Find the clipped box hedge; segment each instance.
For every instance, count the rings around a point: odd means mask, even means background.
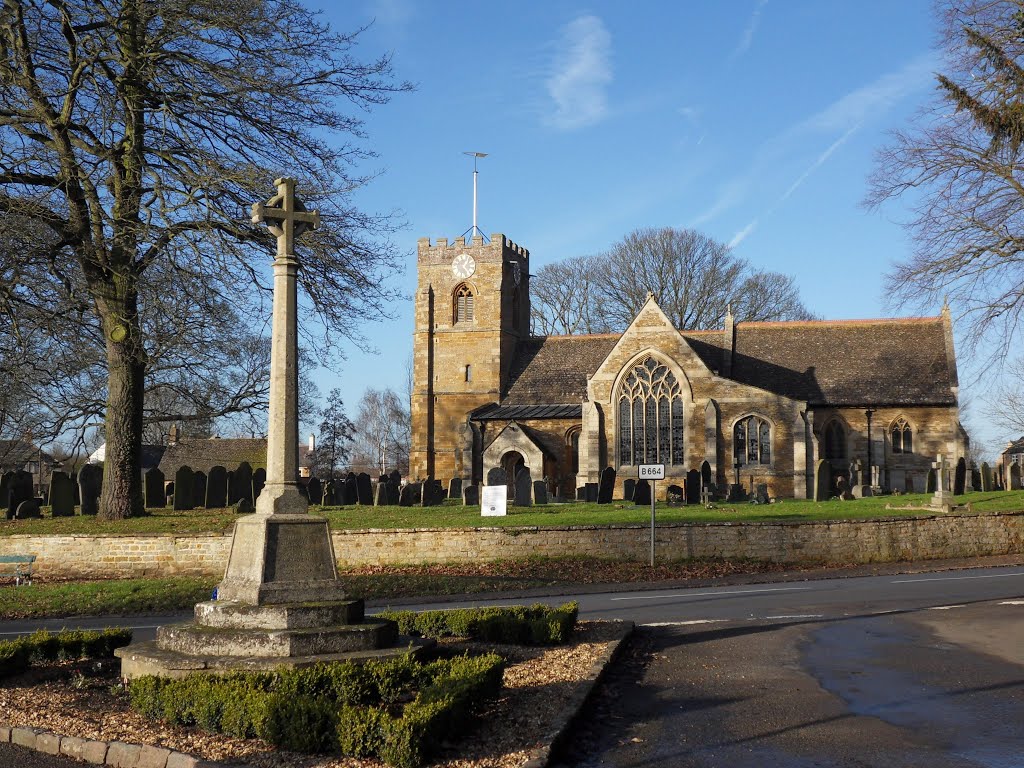
[[[100,659],[113,658],[113,649],[130,644],[133,632],[125,627],[95,631],[77,630],[66,630],[56,633],[40,630],[30,635],[0,642],[0,679],[23,672],[33,663],[69,659]]]
[[[445,637],[469,638],[488,642],[533,645],[554,645],[568,642],[574,630],[578,614],[578,603],[570,602],[556,608],[541,604],[529,606],[491,607],[426,611],[422,612],[404,611],[382,611],[377,616],[395,621],[401,634],[436,638]]]
[[[454,734],[474,705],[499,693],[505,662],[495,654],[418,663],[409,654],[402,658],[361,663],[322,664],[302,669],[257,673],[234,673],[222,676],[193,675],[180,679],[141,677],[129,682],[131,706],[144,715],[182,725],[196,725],[207,730],[245,738],[258,737],[282,748],[302,752],[339,752],[353,756],[375,756],[398,768],[421,766],[433,746]]]

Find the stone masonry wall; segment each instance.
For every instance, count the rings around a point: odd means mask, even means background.
[[[1002,555],[1024,552],[1024,512],[977,515],[928,515],[859,521],[669,524],[658,527],[656,542],[659,559],[664,561],[691,558],[746,558],[779,562],[820,561],[845,562],[876,562]],[[532,556],[580,555],[645,561],[649,551],[649,529],[642,525],[617,526],[574,526],[559,528],[487,528],[335,531],[332,535],[339,566],[468,562]],[[19,535],[0,537],[0,554],[36,554],[36,574],[41,577],[116,578],[181,575],[221,575],[227,559],[231,536],[218,534],[176,535],[140,536],[41,536]]]

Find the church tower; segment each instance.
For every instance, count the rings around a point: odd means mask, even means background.
[[[418,283],[415,301],[415,312],[410,477],[446,481],[457,476],[472,482],[472,436],[465,416],[478,407],[500,401],[508,382],[509,372],[518,341],[530,337],[529,252],[499,234],[493,234],[487,243],[483,237],[457,238],[451,243],[443,237],[432,246],[428,237],[418,240]]]

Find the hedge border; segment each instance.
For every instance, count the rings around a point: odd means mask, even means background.
[[[578,616],[578,602],[568,602],[556,608],[540,603],[529,606],[514,606],[432,610],[422,612],[385,610],[377,613],[378,617],[396,621],[400,634],[435,638],[448,637],[459,637],[488,642],[530,645],[561,645],[569,641],[572,636]]]

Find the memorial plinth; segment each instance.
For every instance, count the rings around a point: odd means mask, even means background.
[[[275,262],[266,484],[256,502],[256,512],[236,521],[225,576],[218,587],[216,600],[196,604],[193,622],[158,627],[155,641],[136,643],[114,651],[122,661],[122,678],[150,675],[178,677],[197,672],[217,673],[235,670],[257,670],[305,666],[315,663],[401,655],[425,642],[399,638],[394,622],[365,620],[363,600],[347,600],[338,572],[327,520],[308,515],[308,503],[298,487],[297,296],[296,281],[299,263],[294,254],[294,238],[319,224],[318,212],[307,212],[295,195],[293,179],[277,179],[278,194],[268,202],[253,205],[253,223],[266,223],[278,240]]]

